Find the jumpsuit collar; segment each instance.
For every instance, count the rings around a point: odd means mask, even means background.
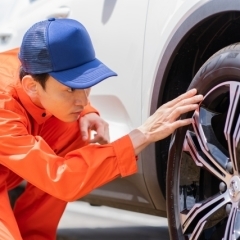
[[[45,109],[41,108],[34,104],[30,98],[25,92],[20,86],[16,88],[17,93],[20,100],[25,109],[35,120],[39,125],[43,124],[44,122],[52,116],[52,114],[48,113]]]

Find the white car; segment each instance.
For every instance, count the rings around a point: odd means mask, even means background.
[[[103,205],[168,217],[171,240],[205,240],[222,239],[227,240],[240,239],[240,179],[239,175],[240,163],[240,43],[240,0],[97,0],[36,0],[27,4],[24,8],[18,10],[0,25],[1,46],[0,51],[19,46],[25,31],[35,22],[51,17],[66,17],[76,19],[85,25],[89,32],[98,58],[118,73],[118,77],[109,79],[93,88],[91,98],[92,105],[99,109],[102,117],[109,122],[111,139],[114,140],[138,126],[161,105],[189,89],[195,87],[205,97],[196,112],[187,115],[194,119],[194,125],[180,129],[171,137],[150,146],[138,157],[138,173],[130,177],[116,180],[92,192],[81,200],[97,205]]]

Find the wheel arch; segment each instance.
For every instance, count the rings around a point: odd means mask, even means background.
[[[194,75],[207,58],[220,49],[230,44],[240,40],[240,34],[235,34],[233,38],[228,38],[227,29],[233,28],[234,24],[239,23],[240,28],[240,4],[235,0],[228,1],[220,0],[208,1],[193,12],[182,22],[180,26],[176,26],[173,34],[167,45],[159,63],[154,83],[150,108],[150,114],[154,113],[157,108],[163,103],[168,101],[187,89]],[[143,161],[144,173],[146,183],[156,209],[163,210],[163,200],[165,197],[165,191],[167,159],[166,145],[168,150],[170,137],[147,148],[142,154]],[[181,74],[181,78],[186,78],[183,83],[178,77],[179,67],[186,59],[188,63],[185,67],[192,66]],[[156,165],[147,163],[149,158],[154,159]],[[157,170],[158,183],[154,178],[153,172]],[[218,39],[218,44],[214,46],[215,37]],[[169,90],[174,83],[174,92]],[[157,186],[161,191],[156,191]],[[220,29],[215,27],[220,25]],[[178,89],[176,92],[176,86]]]

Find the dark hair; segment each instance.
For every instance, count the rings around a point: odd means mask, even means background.
[[[27,75],[31,75],[35,81],[39,83],[43,88],[44,90],[45,88],[46,82],[49,77],[49,74],[48,73],[36,74],[30,74],[24,71],[22,67],[20,67],[19,77],[21,81],[23,77]]]

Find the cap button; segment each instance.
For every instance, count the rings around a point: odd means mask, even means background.
[[[48,21],[55,21],[55,18],[49,18]]]

